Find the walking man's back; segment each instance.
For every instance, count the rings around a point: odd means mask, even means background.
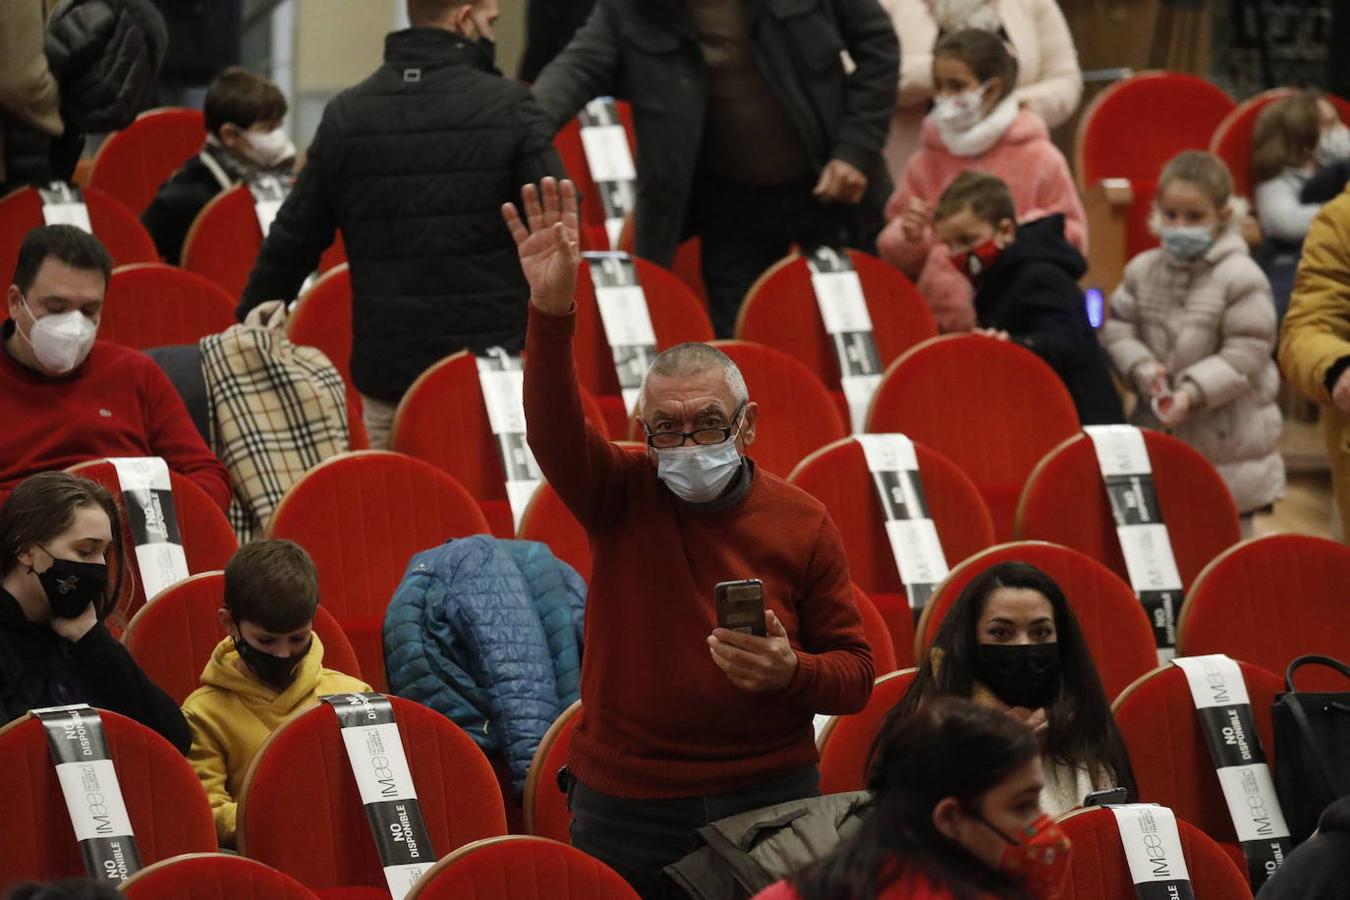
[[[500,205],[513,199],[518,186],[563,170],[550,142],[551,129],[525,88],[502,77],[493,64],[492,30],[497,14],[497,0],[408,0],[411,28],[388,35],[382,68],[329,103],[294,188],[272,226],[245,291],[239,315],[266,301],[292,299],[340,228],[350,263],[354,298],[351,376],[363,397],[372,446],[384,447],[396,403],[415,379],[432,364],[461,349],[480,351],[497,344],[517,352],[523,343],[528,292],[511,239],[500,221]]]

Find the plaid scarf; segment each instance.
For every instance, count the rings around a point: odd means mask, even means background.
[[[228,516],[242,544],[261,535],[265,524],[283,495],[306,471],[331,456],[350,449],[344,381],[325,355],[316,348],[292,345],[281,332],[235,325],[223,332],[201,339],[200,346],[210,405],[211,447],[230,472],[234,493]]]

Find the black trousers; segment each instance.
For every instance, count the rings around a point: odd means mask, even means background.
[[[808,250],[820,245],[845,246],[865,249],[861,210],[856,206],[820,203],[811,195],[815,182],[783,187],[749,186],[701,175],[695,185],[691,212],[694,231],[701,237],[702,275],[708,292],[711,319],[717,338],[732,338],[742,300],[759,276],[787,253],[794,243]]]
[[[819,768],[812,766],[719,796],[664,799],[623,799],[602,794],[575,780],[571,781],[570,804],[572,813],[571,838],[574,846],[606,863],[628,881],[644,900],[687,900],[684,891],[662,874],[662,869],[698,849],[703,844],[696,830],[723,818],[784,802],[819,795]]]

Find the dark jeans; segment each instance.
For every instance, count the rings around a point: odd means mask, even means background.
[[[811,195],[815,182],[787,187],[751,187],[703,175],[696,184],[692,213],[693,227],[701,239],[702,273],[708,293],[711,319],[717,338],[732,338],[741,301],[761,274],[786,254],[794,243],[808,250],[820,245],[845,246],[865,249],[860,207],[820,203]]]
[[[625,878],[644,900],[687,900],[684,891],[662,875],[662,869],[698,849],[703,843],[696,830],[723,818],[784,802],[819,795],[819,768],[812,766],[750,786],[741,791],[716,796],[663,799],[624,799],[601,794],[574,780],[569,798],[572,813],[571,838],[574,846],[606,863]]]

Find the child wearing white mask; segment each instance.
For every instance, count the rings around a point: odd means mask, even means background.
[[[911,157],[885,211],[888,223],[878,239],[880,256],[916,280],[943,332],[966,331],[976,326],[970,282],[951,264],[949,251],[937,243],[931,212],[943,192],[961,173],[973,169],[999,177],[1011,187],[1019,219],[1028,220],[1055,213],[1064,213],[1066,237],[1078,250],[1086,252],[1086,216],[1065,159],[1050,141],[1047,125],[1033,113],[1021,108],[1013,94],[1018,72],[1018,62],[1000,37],[982,30],[968,29],[945,35],[934,48],[933,75],[935,90],[934,108],[923,124],[923,147]]]
[[[297,151],[282,125],[289,105],[276,84],[239,66],[224,70],[210,85],[203,105],[207,133],[202,151],[187,161],[161,188],[141,217],[165,262],[179,264],[183,243],[194,219],[212,198],[239,183],[251,181],[266,174],[290,178]]]
[[[1222,161],[1208,153],[1187,150],[1168,163],[1160,177],[1154,223],[1162,245],[1138,255],[1127,265],[1122,283],[1112,296],[1101,338],[1115,368],[1135,390],[1138,399],[1132,420],[1142,427],[1163,427],[1213,462],[1231,491],[1242,519],[1244,534],[1250,535],[1252,514],[1267,509],[1284,492],[1285,470],[1278,446],[1283,421],[1276,400],[1280,377],[1272,357],[1277,337],[1275,310],[1267,280],[1248,252],[1233,206],[1233,181]]]
[[[1259,115],[1252,137],[1251,177],[1256,211],[1264,239],[1253,255],[1270,280],[1280,322],[1287,309],[1304,238],[1322,204],[1306,196],[1309,183],[1321,170],[1342,165],[1350,158],[1350,129],[1342,122],[1335,106],[1317,91],[1300,91],[1270,104]]]

